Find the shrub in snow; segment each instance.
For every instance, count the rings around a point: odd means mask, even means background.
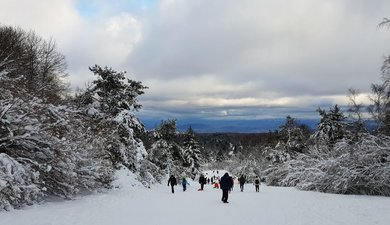
[[[70,198],[83,190],[92,190],[96,188],[108,186],[111,179],[112,167],[103,143],[100,143],[94,139],[102,135],[93,130],[88,130],[91,124],[88,118],[66,107],[47,104],[42,103],[39,99],[35,98],[26,101],[21,99],[14,101],[11,107],[3,115],[2,126],[6,128],[5,136],[0,139],[0,151],[7,154],[26,168],[39,172],[39,184],[38,188],[44,193],[48,195],[54,195],[67,198]]]
[[[27,168],[9,156],[3,153],[0,153],[0,211],[4,209],[8,210],[12,208],[19,208],[28,204],[32,204],[38,201],[43,195],[43,194],[38,186],[39,180],[39,173],[35,172],[29,168]]]
[[[291,152],[289,151],[285,148],[286,146],[280,143],[278,143],[275,147],[275,148],[268,147],[264,148],[263,152],[263,156],[268,162],[272,164],[276,164],[286,162],[292,159],[296,154],[295,152]]]
[[[253,159],[248,159],[241,162],[237,165],[233,166],[229,166],[229,171],[237,176],[244,175],[246,176],[248,182],[252,182],[252,179],[256,176],[261,176],[259,161],[251,157],[248,157]]]
[[[267,175],[267,182],[269,185],[294,186],[304,190],[312,190],[333,193],[379,195],[390,196],[390,138],[386,136],[381,136],[365,135],[359,142],[352,144],[345,142],[339,142],[335,145],[335,149],[332,154],[312,155],[300,155],[295,159],[270,169],[266,171]]]
[[[143,183],[145,187],[150,187],[151,184],[159,183],[162,182],[165,177],[165,173],[163,173],[159,167],[155,164],[148,160],[142,160],[140,164],[140,167],[138,173],[140,178],[139,180]]]

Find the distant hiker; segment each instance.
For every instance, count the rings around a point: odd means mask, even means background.
[[[210,183],[210,178],[207,178],[207,182],[209,186]]]
[[[254,183],[256,191],[257,192],[259,192],[260,180],[259,176],[256,176],[255,181],[254,179]]]
[[[220,181],[220,187],[222,190],[222,202],[227,203],[228,203],[228,195],[229,191],[232,187],[233,186],[232,179],[227,172],[222,176],[222,177]]]
[[[186,191],[187,187],[187,183],[189,186],[189,184],[185,176],[184,177],[183,175],[182,180],[183,191]]]
[[[206,179],[202,173],[199,178],[199,183],[201,186],[200,190],[203,191],[204,186],[206,183]]]
[[[240,186],[241,191],[242,193],[244,189],[244,185],[246,181],[246,179],[244,175],[240,175],[242,176],[238,179]]]
[[[219,189],[219,185],[218,182],[214,182],[213,187],[214,188]]]
[[[214,179],[215,178],[211,177],[211,183],[214,184]]]
[[[172,193],[174,193],[174,186],[178,184],[177,183],[175,176],[174,178],[174,175],[171,175],[168,181],[168,186],[171,185]]]

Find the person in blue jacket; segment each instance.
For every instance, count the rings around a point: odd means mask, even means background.
[[[220,182],[220,187],[222,191],[222,202],[227,203],[228,203],[228,194],[231,189],[233,185],[232,179],[227,172],[221,177]]]
[[[187,184],[190,185],[186,179],[185,175],[184,177],[183,175],[182,180],[183,191],[186,191],[187,187]]]

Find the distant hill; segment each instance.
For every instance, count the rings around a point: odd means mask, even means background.
[[[183,131],[187,130],[190,125],[193,128],[195,132],[200,133],[262,133],[275,130],[286,121],[284,117],[279,119],[269,119],[247,120],[217,120],[195,119],[189,119],[177,120],[177,128],[179,131]],[[151,119],[145,119],[141,118],[141,120],[144,124],[148,130],[154,129],[158,125],[160,124],[161,120]],[[320,121],[317,119],[298,119],[297,122],[308,126],[312,129],[315,129],[316,125]]]

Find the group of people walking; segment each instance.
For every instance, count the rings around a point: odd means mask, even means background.
[[[234,180],[227,172],[217,181],[212,180],[217,184],[219,183],[218,187],[222,190],[222,202],[227,203],[228,203],[228,197],[229,193],[233,190],[234,184]],[[200,189],[197,190],[199,191],[203,191],[204,189],[204,185],[210,182],[210,179],[206,178],[202,173],[199,178]],[[168,186],[171,186],[171,190],[173,194],[174,192],[174,186],[178,185],[177,184],[177,181],[174,175],[171,175],[168,181]],[[244,186],[247,181],[246,176],[242,175],[238,178],[238,180],[240,187],[240,191],[243,192],[244,190]],[[183,175],[180,179],[181,184],[183,188],[183,191],[186,191],[188,183],[187,178]],[[253,181],[253,183],[255,187],[256,192],[259,192],[260,183],[260,179],[259,176],[256,176]]]
[[[240,185],[240,189],[242,193],[244,190],[244,186],[246,182],[247,181],[245,176],[243,175],[242,174],[240,178],[238,178],[238,180]],[[256,176],[253,181],[253,183],[255,187],[256,192],[259,192],[260,183],[260,179],[259,176]]]
[[[168,186],[171,186],[171,190],[173,194],[174,192],[174,186],[178,185],[177,184],[177,181],[174,175],[171,175],[168,181]],[[186,191],[187,189],[187,185],[189,185],[189,184],[186,177],[184,176],[182,176],[180,180],[181,180],[182,188],[183,186],[183,191]]]

